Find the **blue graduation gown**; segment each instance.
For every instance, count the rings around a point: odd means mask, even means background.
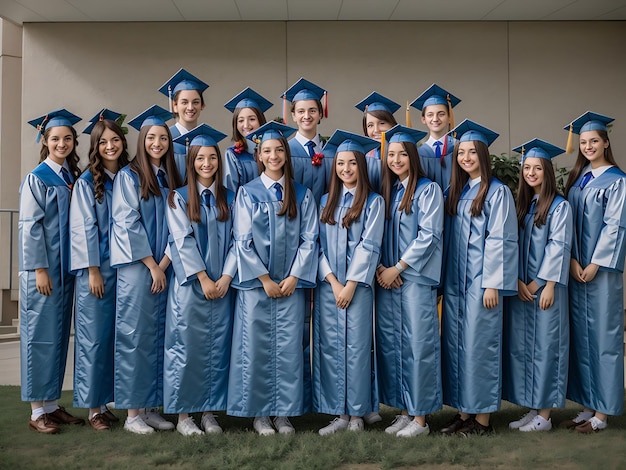
[[[42,161],[23,181],[20,188],[20,208],[18,224],[19,275],[20,279],[20,340],[21,396],[23,401],[55,400],[60,398],[65,370],[70,330],[74,276],[70,274],[69,255],[69,221],[70,189],[62,178]],[[51,296],[40,295],[36,288],[35,270],[39,268],[46,268],[52,284]]]
[[[478,184],[461,195],[455,216],[445,216],[444,271],[442,329],[442,378],[444,403],[466,413],[489,413],[499,410],[502,384],[501,376],[503,296],[516,295],[518,274],[518,227],[513,199],[509,188],[493,177],[481,214],[475,217],[470,216],[470,208],[479,188]],[[498,289],[499,303],[494,309],[486,309],[483,305],[483,295],[486,288]]]
[[[382,162],[380,156],[380,148],[376,148],[367,153],[365,156],[367,167],[368,178],[374,192],[380,193],[381,189],[381,180]]]
[[[259,176],[259,168],[252,152],[254,151],[254,144],[248,146],[248,149],[240,154],[235,153],[234,146],[227,148],[224,154],[223,179],[224,186],[235,193],[238,191],[239,187],[251,181],[255,178]]]
[[[313,165],[307,149],[303,146],[294,138],[289,141],[293,171],[294,181],[303,185],[311,190],[316,203],[318,206],[322,196],[327,192],[330,182],[331,171],[334,171],[334,158],[330,158],[326,155],[322,160],[321,165]]]
[[[375,193],[370,193],[360,218],[347,229],[340,222],[355,200],[346,205],[339,203],[334,214],[336,225],[320,224],[320,249],[318,278],[320,282],[316,288],[313,319],[313,409],[317,412],[339,415],[363,416],[373,410],[371,391],[373,311],[373,282],[379,258],[384,226],[385,209],[382,197]],[[353,298],[347,309],[338,309],[330,283],[324,279],[331,272],[344,286],[348,280],[358,282]],[[319,213],[326,206],[328,195],[323,195]]]
[[[519,278],[525,285],[535,280],[540,287],[533,302],[524,302],[516,296],[505,298],[504,323],[503,386],[503,398],[518,405],[536,409],[564,407],[568,373],[569,349],[569,303],[567,286],[569,273],[573,227],[571,208],[562,196],[556,196],[550,208],[546,223],[539,228],[534,225],[534,209],[527,214],[523,227],[519,231]],[[547,280],[555,282],[554,303],[548,310],[540,310],[539,301]]]
[[[238,275],[232,284],[237,290],[228,393],[227,413],[236,416],[293,416],[302,414],[309,405],[304,399],[304,361],[302,342],[305,313],[304,288],[315,287],[318,252],[318,222],[315,202],[310,191],[295,182],[298,205],[298,216],[290,221],[287,216],[277,216],[276,212],[281,206],[274,193],[266,188],[259,177],[240,188],[236,200],[233,230]],[[267,296],[258,277],[268,273],[276,283],[291,275],[299,279],[295,292],[289,297],[274,299]]]
[[[570,373],[567,396],[571,400],[608,415],[620,415],[623,410],[624,386],[624,353],[623,349],[624,333],[623,275],[626,244],[626,175],[614,166],[588,183],[581,191],[578,180],[567,196],[573,211],[575,234],[572,255],[584,269],[590,262],[601,266],[592,282],[580,283],[572,279],[569,284],[571,337],[570,352]]]
[[[167,221],[170,233],[169,243],[174,271],[169,287],[165,334],[164,381],[164,412],[177,413],[217,410],[224,410],[226,406],[234,301],[233,289],[229,289],[222,299],[206,300],[196,273],[203,271],[215,282],[224,274],[233,277],[236,273],[234,254],[230,252],[232,241],[231,233],[232,217],[225,221],[218,221],[219,212],[215,206],[200,205],[201,222],[190,222],[187,216],[187,197],[188,185],[176,191],[174,198],[175,207],[167,206]],[[229,190],[227,196],[231,214],[234,204],[234,193]]]
[[[178,143],[173,142],[174,152],[174,159],[182,182],[186,182],[186,161],[187,149],[185,145]],[[170,131],[173,139],[180,137],[181,133],[176,125],[170,126]]]
[[[113,227],[111,241],[111,265],[118,270],[117,290],[115,358],[115,407],[128,409],[158,406],[162,404],[163,377],[164,331],[167,291],[155,294],[151,293],[152,278],[150,272],[141,259],[152,255],[158,264],[164,255],[168,237],[168,231],[165,218],[168,190],[162,187],[160,197],[151,195],[146,201],[140,198],[139,176],[126,166],[117,173],[114,183],[112,202],[113,216]]]
[[[94,179],[90,171],[86,171],[75,183],[70,208],[71,252],[71,269],[76,272],[75,297],[74,407],[95,408],[114,400],[113,395],[115,323],[116,271],[110,264],[110,246],[109,239],[111,224],[112,181],[105,175],[105,188],[102,202],[97,201],[94,196]],[[102,300],[91,294],[89,287],[89,267],[98,267],[104,283],[104,294]]]
[[[450,182],[452,167],[453,163],[452,156],[455,144],[455,140],[451,137],[447,136],[448,142],[447,152],[443,159],[446,166],[442,165],[440,158],[435,156],[435,153],[430,145],[420,145],[418,148],[418,152],[420,159],[420,163],[427,177],[436,183],[444,190],[449,186]]]
[[[440,348],[439,321],[437,307],[437,286],[440,281],[443,247],[443,230],[444,212],[442,191],[437,184],[423,177],[417,183],[411,205],[412,213],[408,214],[398,210],[402,197],[395,186],[393,192],[390,210],[391,218],[386,220],[381,264],[386,267],[393,266],[401,259],[410,266],[401,274],[403,284],[400,288],[388,290],[378,286],[376,290],[376,334],[378,365],[378,382],[381,403],[405,410],[412,416],[422,416],[442,409],[441,357]]]

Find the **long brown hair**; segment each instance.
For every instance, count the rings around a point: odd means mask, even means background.
[[[270,140],[278,140],[284,148],[285,152],[285,163],[283,167],[284,183],[283,205],[281,210],[276,214],[280,216],[287,214],[290,220],[296,218],[298,211],[293,178],[293,171],[291,154],[288,142],[284,137],[282,137],[275,139],[267,139]],[[260,174],[266,170],[261,158],[261,149],[264,142],[261,142],[257,147],[256,152],[258,156],[257,162]]]
[[[79,177],[81,173],[81,171],[78,165],[80,159],[76,150],[78,145],[77,134],[73,126],[53,126],[45,129],[42,135],[42,145],[40,151],[40,158],[39,163],[43,162],[48,157],[50,153],[48,146],[46,144],[49,137],[50,131],[53,127],[68,127],[70,130],[73,137],[73,148],[70,154],[66,158],[70,172],[74,177],[75,179]]]
[[[412,202],[417,184],[418,180],[426,175],[421,165],[417,148],[415,144],[410,142],[400,142],[408,155],[409,159],[409,177],[406,189],[403,196],[398,209],[400,211],[404,210],[406,214],[412,214]],[[381,192],[384,198],[386,207],[386,218],[391,220],[392,193],[393,187],[398,179],[397,175],[390,170],[387,164],[387,156],[385,155],[383,159]],[[389,145],[387,145],[387,150],[389,149]]]
[[[549,210],[552,203],[557,193],[556,179],[553,166],[551,162],[544,158],[539,158],[543,172],[543,181],[541,187],[535,212],[534,225],[540,227],[546,223]],[[524,161],[520,167],[518,194],[516,205],[518,224],[520,228],[524,228],[524,221],[535,193],[533,189],[524,181],[523,172]]]
[[[589,160],[587,160],[580,149],[580,144],[579,146],[578,155],[573,168],[569,173],[565,191],[566,198],[570,189],[576,182],[585,167],[589,164]],[[608,147],[604,149],[604,158],[609,164],[619,168],[612,153],[612,149],[608,135],[607,130],[596,130],[600,138],[606,143],[608,142]]]
[[[398,124],[395,118],[392,113],[386,110],[378,109],[376,110],[366,111],[363,115],[362,124],[364,135],[368,137],[367,126],[367,114],[371,115],[375,118],[389,123],[392,127]]]
[[[259,127],[267,123],[264,113],[259,109],[254,107],[244,107],[242,108],[235,108],[232,119],[232,127],[233,131],[232,140],[235,144],[239,144],[246,148],[248,140],[240,133],[237,127],[237,123],[239,115],[243,109],[251,109],[256,116],[259,123]]]
[[[91,172],[94,180],[94,196],[97,201],[101,203],[103,201],[105,176],[104,167],[99,150],[99,144],[104,132],[108,129],[115,133],[122,140],[123,149],[117,161],[118,169],[126,166],[129,162],[129,157],[127,149],[127,142],[122,129],[116,122],[108,119],[105,119],[96,123],[91,132],[88,170]]]
[[[477,152],[481,179],[479,189],[476,197],[472,203],[470,210],[470,214],[474,217],[480,215],[489,189],[492,176],[490,154],[487,146],[483,141],[473,140]],[[457,215],[457,206],[462,192],[465,185],[469,179],[469,174],[462,170],[458,162],[458,156],[459,146],[461,142],[456,142],[453,153],[453,162],[450,185],[447,198],[445,204],[446,211],[451,215]]]
[[[150,159],[145,148],[145,142],[147,134],[154,125],[141,126],[137,142],[137,151],[136,156],[130,164],[130,169],[138,175],[140,184],[141,199],[147,200],[150,195],[161,196],[161,191],[158,182],[151,165]],[[168,137],[169,145],[167,150],[161,159],[161,163],[165,168],[167,175],[169,191],[172,191],[181,186],[181,180],[174,159],[173,144],[171,134],[167,126],[160,126],[166,130]]]
[[[369,181],[365,156],[362,152],[352,150],[351,152],[355,156],[357,164],[357,183],[353,205],[346,213],[342,220],[342,227],[349,228],[353,222],[359,219],[369,194],[373,190]],[[320,222],[330,225],[334,225],[338,222],[334,219],[334,214],[340,199],[342,192],[343,183],[337,174],[336,169],[333,167],[329,189],[327,202],[320,216]],[[337,159],[336,156],[334,165],[336,165]]]

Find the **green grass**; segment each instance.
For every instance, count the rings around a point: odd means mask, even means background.
[[[503,409],[491,418],[497,434],[487,437],[461,438],[432,435],[411,439],[402,439],[383,433],[397,410],[382,407],[383,422],[373,426],[365,433],[343,433],[322,437],[316,432],[333,417],[322,415],[309,415],[291,420],[297,430],[296,435],[260,437],[251,430],[251,420],[218,415],[219,422],[226,430],[225,434],[187,438],[175,432],[161,432],[148,436],[133,435],[124,431],[120,422],[109,432],[96,432],[88,426],[65,426],[59,435],[40,435],[28,429],[29,404],[20,401],[19,387],[0,386],[0,468],[5,469],[84,469],[203,468],[258,469],[370,469],[417,468],[421,470],[458,468],[540,469],[544,468],[608,470],[626,468],[626,417],[610,418],[608,430],[591,435],[578,435],[570,431],[558,430],[540,434],[509,431],[506,424],[526,411],[503,402]],[[436,430],[452,417],[454,410],[447,408],[431,417],[431,429]],[[555,423],[572,417],[580,408],[568,402],[568,408],[555,411],[552,418]],[[71,409],[72,392],[64,392],[61,402],[72,414],[85,417],[87,411]],[[116,414],[123,420],[125,413],[116,409]]]

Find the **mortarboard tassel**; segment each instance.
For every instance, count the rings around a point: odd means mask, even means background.
[[[283,118],[282,116],[283,124],[287,125],[287,119],[286,121],[287,115],[287,101],[285,93],[282,98],[283,102],[282,103],[282,110]]]
[[[385,158],[386,152],[385,146],[386,140],[386,132],[384,131],[382,132],[381,133],[381,140],[380,155],[381,161],[384,161],[386,157]]]
[[[169,112],[173,112],[172,103],[172,89],[171,85],[168,85],[168,108]]]
[[[407,127],[411,128],[412,126],[410,109],[410,105],[408,99],[407,101],[405,119],[406,127]]]
[[[573,149],[573,124],[570,124],[569,129],[568,137],[566,147],[566,153],[572,153]]]
[[[323,97],[323,110],[324,118],[328,118],[328,94],[325,90]]]
[[[36,143],[38,143],[40,142],[43,131],[45,128],[45,123],[46,123],[48,119],[48,115],[46,115],[42,121],[37,127],[38,133],[37,131]]]

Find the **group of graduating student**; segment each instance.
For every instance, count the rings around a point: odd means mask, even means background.
[[[522,431],[550,431],[552,408],[564,407],[566,396],[585,407],[575,418],[560,424],[586,434],[607,427],[607,416],[623,413],[623,274],[626,243],[626,175],[616,165],[606,131],[612,119],[588,111],[565,128],[579,137],[578,159],[568,178],[565,198],[558,194],[551,159],[565,150],[536,138],[515,149],[522,155],[517,203],[508,187],[491,175],[489,147],[499,134],[467,119],[454,128],[452,109],[461,100],[434,84],[411,104],[420,111],[429,133],[397,124],[393,115],[401,106],[375,92],[356,105],[363,113],[363,136],[338,129],[325,144],[316,129],[325,113],[326,90],[302,78],[284,93],[297,129],[264,118],[271,103],[248,87],[224,106],[232,112],[232,144],[222,155],[219,145],[226,135],[199,121],[206,84],[182,69],[161,87],[174,113],[155,105],[127,123],[139,131],[136,155],[131,162],[118,114],[106,109],[97,114],[83,132],[91,134],[88,168],[80,174],[76,150],[78,117],[62,109],[31,121],[42,141],[41,161],[21,185],[19,229],[22,399],[31,403],[30,429],[57,434],[62,424],[86,424],[59,406],[73,311],[75,328],[74,408],[89,408],[88,421],[95,430],[107,430],[117,418],[105,405],[115,400],[115,409],[128,409],[123,429],[140,435],[175,428],[183,435],[223,432],[213,412],[254,418],[253,427],[260,435],[295,433],[289,418],[313,411],[336,417],[318,433],[326,435],[380,421],[379,402],[401,410],[385,432],[406,437],[430,433],[426,417],[448,405],[459,411],[440,433],[466,435],[491,433],[490,414],[498,410],[502,398],[530,410],[508,427]],[[176,426],[159,414],[161,405],[165,414],[179,414]],[[437,304],[443,294],[441,327]],[[203,413],[199,426],[190,414]],[[169,129],[166,122],[175,115],[178,121]]]

